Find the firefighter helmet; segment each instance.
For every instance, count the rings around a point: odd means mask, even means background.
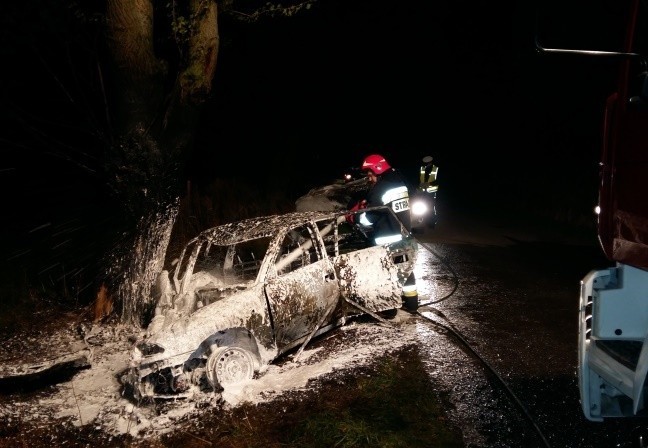
[[[366,157],[363,162],[361,169],[363,170],[371,170],[374,174],[379,175],[383,174],[386,171],[392,167],[389,164],[383,156],[377,154],[373,154]]]

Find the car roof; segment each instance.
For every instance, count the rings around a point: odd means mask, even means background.
[[[231,223],[225,224],[208,229],[202,232],[198,237],[200,239],[207,239],[214,243],[224,245],[233,244],[253,239],[272,236],[277,234],[281,229],[298,226],[306,223],[312,220],[317,220],[325,218],[334,218],[337,214],[333,212],[307,211],[309,212],[293,212],[246,219]]]

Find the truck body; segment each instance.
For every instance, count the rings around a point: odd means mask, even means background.
[[[564,50],[543,48],[538,44],[539,50],[547,52],[578,53],[595,57],[608,57],[618,64],[618,76],[615,89],[608,97],[604,106],[597,214],[597,229],[600,246],[612,265],[608,268],[590,271],[581,281],[580,289],[578,351],[578,380],[582,411],[589,421],[602,421],[607,418],[648,416],[648,403],[646,378],[648,371],[648,212],[648,87],[648,38],[648,4],[639,0],[618,0],[616,5],[623,8],[623,13],[613,17],[624,21],[622,47],[619,51]]]

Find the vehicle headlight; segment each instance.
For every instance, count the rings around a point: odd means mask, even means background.
[[[426,214],[428,210],[428,206],[426,205],[424,201],[414,201],[412,204],[412,214],[418,216],[420,216]]]

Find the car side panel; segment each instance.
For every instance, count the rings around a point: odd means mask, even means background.
[[[324,324],[333,316],[333,312],[339,302],[340,294],[338,283],[333,269],[328,259],[323,259],[289,273],[268,280],[265,289],[273,321],[276,343],[280,350],[294,341],[311,333]]]
[[[401,292],[402,286],[399,280],[399,272],[386,246],[374,246],[337,256],[333,258],[336,273],[340,281],[340,288],[342,297],[354,301],[369,310],[377,312],[401,307],[402,303]]]

